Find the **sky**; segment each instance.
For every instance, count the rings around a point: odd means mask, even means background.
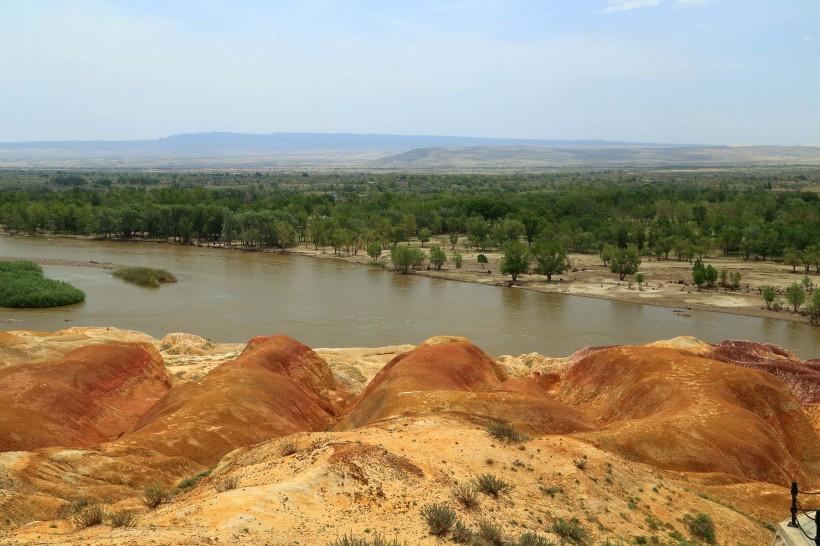
[[[820,145],[820,0],[504,0],[0,0],[0,141],[149,139],[182,133],[221,131],[260,133],[287,132],[343,132],[560,139],[594,139],[659,143]]]

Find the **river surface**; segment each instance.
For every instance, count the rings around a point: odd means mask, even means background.
[[[54,331],[74,326],[110,326],[144,332],[160,339],[169,332],[190,332],[220,342],[244,342],[257,335],[287,334],[312,347],[374,347],[405,343],[416,344],[434,335],[455,335],[467,337],[493,356],[537,351],[548,356],[565,356],[588,345],[640,344],[687,334],[712,343],[733,338],[778,344],[805,358],[820,358],[820,329],[806,324],[702,311],[690,311],[691,317],[678,316],[669,308],[617,302],[571,295],[545,293],[391,273],[338,260],[158,244],[15,237],[0,237],[0,257],[90,261],[167,269],[176,275],[179,281],[154,290],[125,283],[103,268],[54,265],[43,266],[46,276],[70,282],[87,293],[85,303],[46,310],[20,310],[0,308],[0,330]]]

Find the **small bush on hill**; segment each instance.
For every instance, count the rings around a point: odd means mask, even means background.
[[[504,480],[490,473],[485,473],[476,478],[475,483],[476,488],[483,493],[496,497],[501,493],[505,492],[512,488],[510,484]]]
[[[72,517],[72,521],[77,529],[82,529],[93,526],[102,524],[107,514],[107,512],[101,504],[95,503],[86,506],[78,510]]]
[[[684,524],[686,525],[694,536],[711,544],[715,542],[715,526],[710,516],[703,513],[699,513],[694,516],[690,514],[686,514],[683,519]]]
[[[442,536],[448,534],[458,519],[454,510],[448,506],[443,504],[431,504],[423,507],[421,513],[428,525],[430,534],[437,536]]]
[[[192,489],[200,479],[204,478],[209,476],[213,470],[213,467],[194,475],[184,479],[179,483],[178,488],[186,491]]]
[[[226,476],[219,479],[214,482],[214,487],[217,492],[224,492],[230,490],[236,489],[238,485],[239,481],[239,477],[235,475],[231,476]]]
[[[492,423],[487,426],[487,433],[491,436],[507,443],[518,443],[530,440],[529,436],[519,431],[509,424],[497,423]]]
[[[576,519],[573,519],[569,521],[560,518],[553,523],[552,531],[567,541],[578,546],[582,546],[587,544],[589,540],[589,535]]]
[[[153,509],[164,503],[168,502],[174,497],[170,490],[159,485],[153,485],[151,486],[144,487],[142,496],[141,496],[140,500],[144,505],[150,509]]]
[[[110,513],[108,516],[109,522],[112,527],[135,527],[139,519],[139,513],[133,512],[124,512],[122,513]]]
[[[488,544],[495,546],[503,546],[505,542],[504,536],[501,527],[486,520],[479,521],[478,538]]]
[[[478,498],[476,494],[476,487],[472,484],[459,484],[453,488],[453,494],[458,501],[467,509],[475,509],[478,505]]]
[[[326,546],[407,546],[407,542],[399,542],[398,538],[389,539],[377,533],[372,538],[366,537],[357,537],[351,533],[350,536],[346,535],[331,542]]]

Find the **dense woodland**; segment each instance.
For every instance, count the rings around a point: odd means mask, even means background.
[[[560,244],[570,252],[595,253],[607,247],[636,247],[645,258],[689,260],[718,252],[751,260],[781,260],[792,266],[820,273],[820,173],[817,169],[749,170],[671,170],[555,172],[531,174],[414,174],[220,173],[0,172],[0,222],[7,233],[55,233],[126,239],[138,238],[282,248],[301,243],[354,254],[377,242],[384,249],[410,239],[424,243],[433,236],[455,244],[456,236],[478,250],[497,248],[514,239],[529,243],[547,241]]]

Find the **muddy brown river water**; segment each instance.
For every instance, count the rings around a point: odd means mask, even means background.
[[[45,264],[45,275],[70,282],[87,293],[85,303],[47,310],[20,310],[0,308],[0,329],[52,331],[73,326],[110,326],[141,331],[160,338],[171,332],[186,332],[223,342],[243,342],[257,335],[287,334],[313,347],[380,346],[420,342],[436,334],[466,336],[493,356],[536,351],[549,356],[565,356],[587,345],[640,344],[687,334],[709,342],[742,339],[779,344],[804,358],[820,358],[820,328],[800,323],[693,310],[682,317],[669,308],[615,302],[578,296],[544,293],[397,274],[337,260],[147,243],[132,243],[0,236],[0,257],[90,261],[168,269],[180,282],[153,290],[128,284],[112,277],[110,269]]]

